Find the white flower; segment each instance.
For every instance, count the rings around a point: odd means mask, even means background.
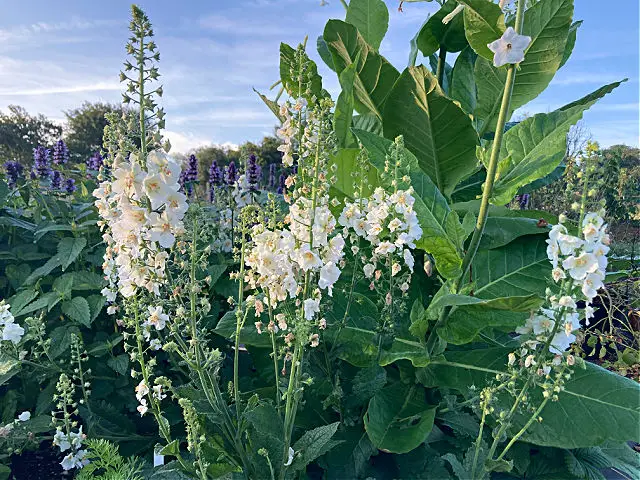
[[[576,280],[581,280],[585,278],[588,273],[592,273],[598,270],[599,266],[597,257],[591,253],[583,252],[576,258],[573,254],[565,259],[562,264],[565,269],[568,270],[571,277]]]
[[[74,468],[82,468],[89,463],[89,460],[85,459],[86,454],[86,450],[78,450],[77,452],[69,454],[63,458],[63,460],[60,464],[65,471],[70,470]]]
[[[171,248],[175,242],[174,226],[182,228],[182,222],[174,223],[165,210],[161,215],[155,212],[150,213],[148,217],[151,228],[149,232],[149,240],[156,242],[163,248]]]
[[[151,202],[151,206],[153,210],[157,210],[163,205],[164,205],[169,195],[177,190],[175,187],[166,183],[160,174],[155,174],[153,175],[148,175],[143,182],[145,192]]]
[[[545,315],[536,315],[533,319],[532,324],[533,332],[537,335],[548,332],[552,331],[555,324],[554,319],[550,318]]]
[[[139,384],[135,387],[136,397],[138,401],[142,401],[143,397],[144,397],[149,393],[149,389],[144,379]]]
[[[169,321],[169,316],[163,312],[162,306],[153,307],[149,305],[148,310],[150,315],[147,320],[148,324],[154,326],[156,330],[160,330],[164,329],[167,321]]]
[[[597,294],[598,290],[604,287],[603,279],[603,274],[600,272],[594,272],[586,275],[583,282],[581,290],[585,297],[590,300],[594,298]]]
[[[385,242],[381,242],[376,248],[374,252],[379,255],[385,255],[389,253],[393,253],[395,251],[396,247],[393,243],[386,241]]]
[[[572,309],[576,309],[578,307],[577,306],[574,300],[571,296],[565,295],[559,299],[558,303],[560,306],[567,307]]]
[[[28,421],[31,417],[31,413],[28,411],[24,411],[18,416],[18,420],[22,421],[23,422]]]
[[[400,272],[401,268],[400,264],[398,263],[394,263],[392,266],[391,273],[392,277],[396,275]]]
[[[414,263],[414,258],[410,250],[406,249],[405,249],[403,253],[403,257],[406,265],[407,265],[411,272],[413,273],[415,261]]]
[[[369,264],[365,264],[363,268],[365,277],[368,278],[372,278],[373,275],[375,271],[375,267],[373,264],[367,263]]]
[[[140,414],[140,416],[144,416],[144,415],[148,410],[147,403],[146,399],[142,399],[140,402],[140,404],[137,408],[137,410]]]
[[[284,465],[287,466],[291,465],[294,457],[295,452],[293,448],[291,447],[289,447],[288,454],[288,458]]]
[[[314,318],[315,314],[319,312],[320,301],[317,299],[308,299],[304,301],[304,314],[306,320],[311,320]]]
[[[512,27],[508,27],[503,34],[502,37],[487,45],[490,50],[494,53],[494,57],[493,62],[495,67],[500,67],[506,64],[516,64],[524,61],[524,52],[531,42],[531,37],[517,34]]]
[[[340,269],[332,262],[328,262],[321,268],[320,272],[320,276],[318,284],[319,288],[323,289],[328,288],[329,294],[331,297],[332,293],[332,288],[335,283],[338,279],[341,273]]]
[[[585,243],[579,238],[571,235],[560,233],[557,237],[558,246],[562,255],[568,255],[573,253],[576,249],[581,247]]]
[[[560,280],[566,278],[564,271],[560,268],[557,267],[552,270],[552,276],[553,278],[556,283]]]
[[[300,266],[305,272],[311,269],[318,268],[322,266],[322,261],[315,252],[311,250],[308,244],[303,244],[298,250],[294,252],[294,259]]]
[[[10,341],[15,344],[18,344],[22,338],[25,332],[23,328],[19,325],[15,323],[8,323],[7,325],[6,323],[2,332],[2,340],[6,341]]]
[[[62,430],[57,430],[53,438],[53,445],[58,446],[61,452],[63,452],[71,448],[71,444],[68,439],[66,434],[61,431]]]

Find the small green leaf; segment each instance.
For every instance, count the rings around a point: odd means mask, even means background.
[[[87,239],[84,237],[65,237],[58,244],[57,251],[58,251],[57,255],[63,271],[75,260],[87,244]]]
[[[293,449],[295,453],[294,459],[291,468],[294,470],[301,470],[314,460],[322,455],[342,442],[333,442],[331,440],[341,422],[336,422],[329,425],[324,425],[309,431],[305,432],[301,438],[293,444]]]
[[[129,358],[128,354],[121,354],[117,356],[112,357],[107,360],[107,365],[111,368],[118,373],[122,375],[126,375],[128,370],[129,362]]]

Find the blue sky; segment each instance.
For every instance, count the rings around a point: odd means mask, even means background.
[[[140,4],[152,19],[162,57],[160,66],[165,92],[163,103],[167,112],[167,133],[176,151],[183,152],[204,144],[237,144],[272,133],[276,120],[253,92],[252,86],[265,93],[278,76],[278,48],[281,41],[296,45],[308,34],[312,48],[328,18],[344,18],[344,11],[339,0],[329,0],[325,7],[319,0],[143,0]],[[23,105],[29,111],[62,120],[62,111],[78,106],[85,100],[120,101],[120,86],[117,79],[124,56],[130,2],[121,0],[96,1],[78,0],[4,0],[0,25],[0,110],[11,104]],[[639,8],[637,0],[577,0],[575,19],[584,20],[572,58],[558,73],[548,90],[517,114],[549,111],[580,97],[604,84],[626,77],[630,80],[586,113],[585,125],[602,145],[625,143],[638,146],[639,137]],[[400,70],[406,65],[410,39],[429,13],[436,9],[435,3],[404,3],[404,14],[397,11],[398,0],[386,0],[390,13],[390,29],[380,51]],[[324,85],[335,96],[339,88],[335,74],[327,69],[311,48],[325,81]]]

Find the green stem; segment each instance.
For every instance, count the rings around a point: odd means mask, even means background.
[[[284,428],[284,441],[283,462],[287,460],[289,456],[289,450],[297,407],[298,383],[300,369],[302,362],[302,357],[303,349],[300,341],[296,340],[294,351],[291,362],[291,369],[286,397]],[[280,470],[280,480],[285,479],[286,467],[282,466]]]
[[[447,51],[444,47],[440,47],[439,52],[437,67],[436,73],[437,81],[441,88],[445,88],[443,83],[446,66],[446,59]]]
[[[138,81],[138,85],[140,89],[139,98],[139,106],[140,110],[139,114],[140,136],[141,144],[140,148],[142,156],[142,161],[146,160],[147,145],[146,138],[145,110],[144,75],[145,56],[144,53],[144,35],[141,35],[139,39],[138,64],[139,76]]]
[[[341,3],[345,9],[346,10],[348,10],[348,5],[346,1],[347,0],[340,0]]]
[[[489,208],[489,203],[494,185],[504,132],[505,125],[510,115],[510,107],[516,72],[516,65],[510,64],[507,70],[507,75],[494,139],[480,206],[475,229],[467,250],[462,262],[461,273],[458,278],[452,286],[452,292],[456,294],[463,283],[478,249],[486,224]],[[432,354],[437,338],[437,329],[444,324],[450,313],[452,307],[445,307],[440,317],[431,331],[427,343],[428,352]],[[515,29],[517,33],[521,32],[523,24],[524,0],[518,0]]]

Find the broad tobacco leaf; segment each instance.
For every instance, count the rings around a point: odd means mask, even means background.
[[[511,112],[537,97],[551,82],[563,59],[571,25],[574,7],[573,0],[541,0],[525,11],[523,34],[531,37],[532,41],[525,53],[525,60],[520,63],[516,73],[511,104]],[[506,68],[495,68],[490,60],[478,58],[475,67],[475,74],[478,91],[478,103],[474,115],[477,121],[481,138],[486,133],[494,131],[506,81]]]
[[[440,9],[425,22],[418,34],[416,41],[417,48],[421,51],[424,56],[428,57],[437,51],[441,46],[449,52],[459,52],[467,46],[467,41],[465,37],[464,20],[462,14],[456,15],[449,23],[445,24],[441,21],[458,6],[456,0],[448,0]]]
[[[640,384],[587,362],[585,369],[576,368],[560,394],[558,402],[549,402],[541,414],[543,421],[534,423],[521,439],[537,445],[561,448],[580,448],[600,445],[607,441],[640,441]],[[470,386],[474,385],[477,392],[494,379],[496,374],[505,371],[507,356],[511,349],[494,348],[445,353],[445,359],[432,361],[430,365],[417,374],[426,387],[452,388],[468,396]],[[514,435],[524,424],[528,418],[517,417],[509,434]],[[531,400],[534,405],[539,404],[542,398],[541,391],[536,391]],[[510,408],[514,398],[508,397],[509,403],[502,403],[501,408]]]
[[[498,175],[492,192],[491,203],[498,205],[504,205],[511,201],[520,188],[548,175],[554,171],[565,157],[567,146],[567,136],[571,127],[577,123],[582,117],[584,112],[601,98],[619,86],[624,80],[604,86],[579,100],[554,112],[537,114],[525,120],[506,132],[499,162]]]
[[[356,73],[354,81],[354,99],[356,110],[362,114],[370,113],[381,119],[384,104],[395,82],[399,76],[399,72],[371,46],[364,39],[355,26],[339,20],[330,20],[325,27],[323,38],[331,55],[334,69],[338,75],[351,64],[356,63]]]
[[[377,51],[387,31],[389,19],[389,13],[385,3],[381,0],[350,0],[346,15],[346,22],[355,26],[366,42]]]
[[[407,68],[399,78],[388,97],[383,115],[383,129],[385,138],[392,139],[403,134],[406,147],[417,157],[419,167],[427,174],[442,193],[449,196],[459,181],[473,173],[477,165],[476,150],[478,139],[470,118],[460,107],[444,94],[434,75],[423,66]]]
[[[465,33],[470,46],[479,55],[491,61],[494,55],[487,45],[492,42],[501,37],[506,29],[503,12],[499,5],[489,0],[460,0],[461,4],[465,5],[464,14]]]
[[[436,408],[427,404],[424,389],[415,385],[394,384],[387,387],[377,393],[370,401],[364,420],[365,429],[373,445],[382,450],[392,453],[406,453],[416,448],[425,441],[433,427]]]

